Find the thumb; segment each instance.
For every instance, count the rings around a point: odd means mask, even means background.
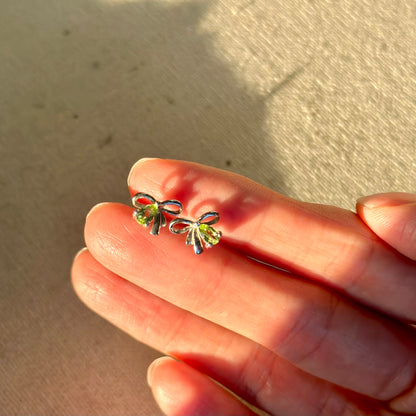
[[[406,193],[382,193],[360,198],[357,202],[357,212],[360,217],[372,231],[388,244],[404,255],[416,261],[416,194]]]

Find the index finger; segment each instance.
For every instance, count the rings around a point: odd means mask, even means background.
[[[412,322],[416,322],[416,267],[414,263],[385,244],[362,223],[355,213],[339,208],[300,202],[279,194],[237,174],[189,162],[158,159],[146,159],[135,164],[130,172],[128,183],[132,195],[138,192],[148,192],[158,200],[176,199],[182,202],[184,209],[182,216],[196,218],[206,211],[214,210],[219,212],[221,220],[217,226],[223,233],[223,242],[246,255],[288,270],[338,289],[356,300],[397,318]]]

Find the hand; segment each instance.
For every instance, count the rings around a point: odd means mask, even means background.
[[[137,339],[181,361],[165,357],[154,362],[149,369],[148,379],[155,397],[162,410],[169,415],[250,415],[254,412],[211,379],[217,381],[252,405],[270,414],[287,415],[388,415],[397,412],[412,413],[416,408],[416,348],[414,323],[416,319],[416,203],[414,194],[390,194],[368,197],[357,203],[357,214],[338,208],[299,202],[280,195],[245,178],[231,173],[187,162],[152,159],[139,161],[132,169],[128,182],[131,196],[140,191],[151,194],[158,200],[179,199],[184,205],[183,217],[194,218],[209,210],[219,211],[220,221],[215,227],[223,233],[221,243],[197,256],[185,242],[185,237],[172,234],[164,227],[156,238],[132,218],[133,207],[112,203],[101,204],[93,208],[87,217],[85,229],[86,250],[80,252],[74,261],[72,277],[76,292],[89,307]]]

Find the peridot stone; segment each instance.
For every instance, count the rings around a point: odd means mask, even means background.
[[[156,204],[148,204],[148,205],[141,206],[143,207],[137,209],[134,214],[134,217],[138,223],[145,226],[149,226],[152,221],[155,217],[158,212],[158,208]]]
[[[212,227],[206,224],[200,224],[198,228],[204,240],[211,245],[215,245],[219,243],[221,236],[221,232],[220,232],[216,230]]]

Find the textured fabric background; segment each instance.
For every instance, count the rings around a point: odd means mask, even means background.
[[[185,159],[233,170],[287,195],[304,200],[333,204],[352,209],[357,196],[388,190],[415,191],[415,9],[413,0],[328,0],[322,1],[290,0],[181,0],[0,0],[0,217],[1,231],[0,322],[0,414],[160,415],[145,382],[146,367],[160,354],[136,342],[91,312],[76,297],[70,285],[69,270],[74,253],[83,246],[82,232],[85,215],[93,204],[106,200],[130,203],[125,180],[132,162],[144,156]]]

